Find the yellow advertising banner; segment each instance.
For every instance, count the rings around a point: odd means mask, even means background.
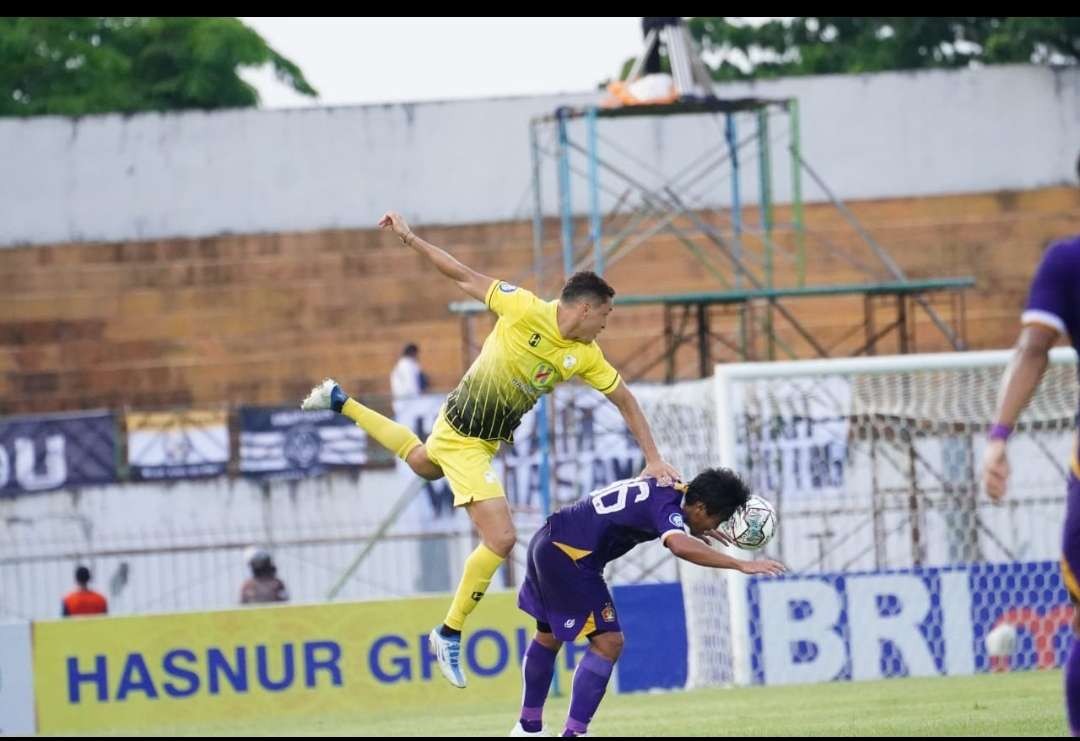
[[[71,733],[176,726],[185,722],[202,723],[293,715],[401,708],[419,710],[461,701],[461,692],[443,678],[427,644],[427,634],[445,615],[447,596],[408,600],[301,606],[272,606],[214,612],[124,617],[99,617],[34,623],[33,658],[38,731],[42,733]],[[510,592],[489,594],[472,615],[465,634],[463,652],[470,693],[495,701],[521,697],[521,658],[534,632],[534,622],[516,607],[516,595]],[[560,681],[568,688],[569,672],[587,643],[582,641],[560,657]]]

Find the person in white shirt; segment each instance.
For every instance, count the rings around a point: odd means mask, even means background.
[[[427,378],[421,369],[418,359],[418,346],[414,343],[409,343],[405,347],[391,374],[390,378],[392,395],[395,399],[415,397],[424,392],[428,385]]]

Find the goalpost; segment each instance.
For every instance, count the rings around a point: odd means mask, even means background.
[[[1069,348],[1057,348],[1035,396],[1020,418],[1009,446],[1011,473],[1009,493],[1003,505],[994,505],[980,489],[979,468],[1002,374],[1013,351],[998,351],[719,365],[713,379],[674,384],[642,402],[662,453],[676,468],[689,473],[716,464],[734,468],[778,509],[778,532],[762,554],[781,560],[795,573],[833,573],[1057,558],[1077,397],[1076,354]],[[750,684],[750,656],[755,647],[748,631],[748,579],[740,574],[679,562],[688,634],[688,687]]]

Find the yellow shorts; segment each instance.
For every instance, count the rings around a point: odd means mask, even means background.
[[[454,495],[454,507],[471,503],[506,496],[503,487],[492,465],[492,461],[499,448],[499,442],[463,436],[454,430],[446,420],[442,409],[425,443],[428,458],[442,469]]]

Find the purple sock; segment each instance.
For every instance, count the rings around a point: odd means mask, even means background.
[[[534,639],[526,651],[522,669],[524,685],[523,702],[520,719],[523,730],[532,733],[542,730],[542,712],[553,678],[557,653],[539,643]]]
[[[605,693],[607,685],[615,663],[590,650],[585,654],[574,675],[570,708],[565,730],[563,735],[579,735],[585,732]]]
[[[1070,650],[1064,667],[1064,678],[1066,705],[1070,732],[1074,736],[1080,735],[1080,639],[1074,636],[1071,642]]]

